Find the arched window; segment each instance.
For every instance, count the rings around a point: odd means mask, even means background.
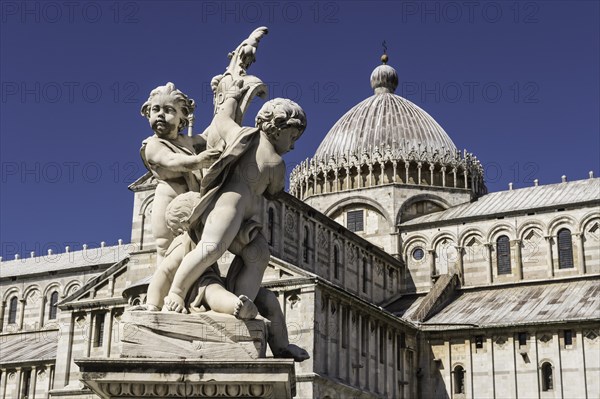
[[[363,284],[363,292],[366,293],[367,293],[368,276],[368,267],[367,258],[365,257],[364,256],[362,264]]]
[[[51,294],[49,305],[49,319],[51,320],[56,319],[57,315],[57,311],[58,293],[59,292],[55,291]]]
[[[542,391],[548,391],[553,389],[553,374],[552,365],[548,362],[544,362],[542,365],[541,369],[542,377]]]
[[[453,373],[454,375],[454,394],[465,394],[465,375],[464,368],[459,365],[455,366]]]
[[[272,207],[269,207],[268,214],[268,224],[269,242],[268,240],[269,245],[273,245],[274,239],[274,211]]]
[[[309,258],[309,236],[310,234],[308,226],[304,226],[304,231],[303,250],[303,258],[304,262],[308,262]]]
[[[337,246],[334,246],[333,256],[334,270],[334,278],[337,279],[339,278],[339,250]]]
[[[573,268],[573,253],[571,233],[569,229],[564,228],[559,231],[557,235],[558,245],[559,269]]]
[[[503,236],[498,237],[496,244],[497,258],[497,269],[498,275],[511,274],[511,268],[510,245],[510,239],[505,235],[501,235]]]
[[[11,298],[9,305],[9,311],[8,324],[15,324],[16,322],[17,311],[18,301],[16,296]]]

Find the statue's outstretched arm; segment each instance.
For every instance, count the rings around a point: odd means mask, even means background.
[[[187,172],[196,170],[202,168],[208,167],[212,164],[210,154],[202,153],[195,155],[187,155],[179,153],[175,153],[164,147],[162,143],[158,142],[149,142],[145,150],[148,162],[152,165],[157,165],[173,171]]]

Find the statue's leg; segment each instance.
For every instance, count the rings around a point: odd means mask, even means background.
[[[244,215],[243,202],[240,195],[234,192],[227,192],[220,195],[213,208],[205,219],[202,236],[195,249],[184,257],[175,275],[168,295],[165,299],[165,309],[180,312],[185,310],[184,300],[192,285],[212,264],[216,262],[229,247],[239,231]]]
[[[271,321],[268,330],[268,334],[269,338],[268,342],[274,357],[291,358],[298,362],[305,360],[311,357],[304,349],[289,343],[289,339],[287,327],[283,313],[278,300],[274,293],[262,286],[257,295],[255,302],[260,314]]]
[[[240,255],[244,263],[244,266],[237,277],[234,283],[234,293],[237,295],[245,295],[254,301],[261,285],[262,279],[270,258],[270,253],[268,243],[263,235],[260,232],[251,242],[240,251]]]
[[[147,295],[146,304],[160,309],[163,304],[163,298],[167,295],[176,271],[185,255],[186,245],[182,245],[180,244],[169,253],[158,266],[152,278],[148,288]]]
[[[165,214],[167,206],[174,196],[171,192],[165,194],[161,193],[157,193],[152,204],[151,223],[153,236],[155,240],[157,251],[157,265],[160,265],[166,254],[167,249],[174,238],[174,235],[166,225]],[[157,186],[157,191],[160,189]]]
[[[233,315],[238,318],[244,320],[254,319],[258,315],[258,310],[255,304],[250,299],[243,295],[239,297],[228,291],[221,284],[211,284],[206,287],[205,297],[204,300],[210,309],[216,312]]]

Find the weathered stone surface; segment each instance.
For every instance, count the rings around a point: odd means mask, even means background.
[[[165,312],[134,311],[125,313],[123,317],[124,325],[122,357],[146,358],[221,359],[251,360],[265,357],[267,340],[267,326],[268,320],[261,318],[248,321],[239,320],[232,316],[211,311],[202,313],[188,314]]]
[[[82,372],[81,381],[102,398],[175,398],[179,397],[194,398],[228,398],[233,397],[277,399],[291,398],[296,395],[294,365],[293,360],[273,359],[265,359],[250,361],[231,360],[229,361],[205,360],[157,359],[95,359],[75,360]]]

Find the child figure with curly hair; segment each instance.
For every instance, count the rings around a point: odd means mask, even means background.
[[[159,265],[174,236],[166,226],[165,211],[167,206],[177,195],[190,191],[199,191],[200,169],[209,166],[215,155],[210,151],[204,151],[206,144],[205,138],[200,135],[190,137],[179,133],[187,126],[195,108],[194,101],[175,87],[173,83],[169,82],[152,90],[147,101],[143,105],[140,113],[148,119],[154,135],[144,140],[140,152],[145,165],[158,182],[155,193],[153,204],[151,221],[152,231],[156,241],[157,251],[157,263]],[[196,149],[202,152],[198,154]]]
[[[292,149],[306,126],[306,117],[302,108],[291,100],[276,98],[265,103],[256,117],[256,128],[240,127],[233,118],[241,91],[229,94],[214,119],[214,126],[227,144],[217,161],[208,168],[202,179],[200,191],[202,197],[194,209],[189,223],[198,233],[198,243],[183,259],[176,271],[169,291],[164,300],[163,310],[182,312],[186,310],[185,299],[194,282],[228,250],[243,260],[243,266],[237,269],[234,276],[228,275],[228,289],[238,297],[243,295],[252,300],[256,298],[269,258],[269,249],[267,241],[260,231],[259,215],[264,194],[275,195],[285,188],[285,164],[281,156]]]

